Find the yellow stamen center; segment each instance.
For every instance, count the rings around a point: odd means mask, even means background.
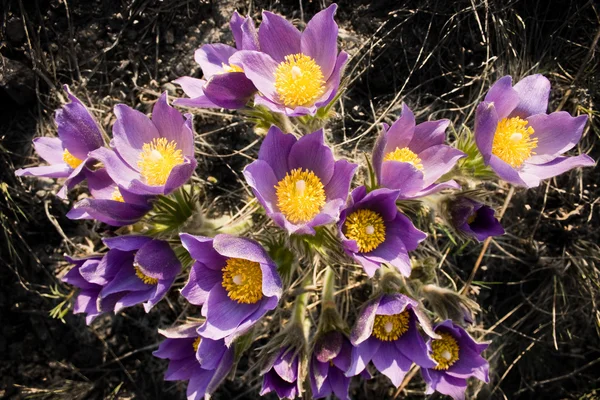
[[[414,152],[407,147],[403,148],[397,148],[393,151],[385,155],[384,161],[391,161],[406,162],[411,164],[419,170],[423,170],[423,166],[421,160]]]
[[[125,202],[125,201],[118,187],[116,188],[115,188],[112,194],[111,199],[115,201],[121,202]]]
[[[143,273],[140,268],[139,265],[134,264],[135,273],[138,278],[144,283],[150,285],[155,285],[158,283],[158,279],[150,277]]]
[[[184,159],[181,150],[177,149],[177,144],[173,141],[168,142],[166,138],[155,138],[149,143],[144,143],[138,162],[138,167],[142,176],[148,185],[155,186],[159,186],[165,184],[171,172],[174,167],[183,163]]]
[[[531,126],[527,126],[528,122],[518,117],[502,119],[498,124],[494,137],[492,147],[492,153],[505,162],[515,168],[521,167],[524,161],[536,154],[533,150],[537,147],[538,139],[530,136],[534,134],[534,130]]]
[[[193,345],[194,352],[197,352],[201,341],[201,337],[200,336],[196,338],[192,345]]]
[[[393,315],[376,315],[373,328],[372,335],[383,341],[392,341],[396,340],[408,330],[410,317],[408,311],[405,311],[401,313]]]
[[[236,65],[222,63],[222,66],[224,73],[239,72],[244,72],[242,68]]]
[[[78,167],[78,166],[84,161],[74,156],[65,148],[63,152],[63,159],[70,167],[74,169]]]
[[[238,303],[253,304],[257,302],[263,297],[262,286],[262,271],[259,263],[237,258],[229,258],[226,262],[226,266],[223,268],[222,285],[226,290],[229,298],[238,302]]]
[[[377,213],[371,210],[365,209],[361,209],[354,212],[347,217],[345,224],[345,234],[348,238],[357,242],[358,248],[361,253],[372,251],[385,241],[385,225],[382,217]]]
[[[467,220],[467,224],[469,225],[473,223],[475,220],[477,216],[476,212],[475,212],[469,216]]]
[[[440,370],[446,370],[459,359],[459,347],[457,342],[452,335],[445,333],[440,333],[441,339],[432,340],[432,358],[439,364],[433,369]]]
[[[275,87],[281,101],[286,106],[292,108],[299,106],[312,106],[316,100],[322,96],[325,91],[325,80],[320,66],[309,56],[302,54],[287,55],[284,61],[280,63],[275,72]]]
[[[324,187],[321,181],[313,172],[308,170],[304,171],[300,168],[291,171],[275,186],[277,198],[277,205],[286,218],[293,223],[303,223],[309,221],[317,215],[325,204],[326,198]]]

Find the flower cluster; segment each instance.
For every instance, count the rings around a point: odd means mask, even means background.
[[[541,75],[528,76],[513,86],[511,76],[503,77],[492,86],[476,110],[473,136],[461,147],[447,139],[448,120],[417,122],[407,104],[396,121],[382,126],[368,157],[364,175],[357,174],[359,164],[338,156],[328,142],[324,126],[344,88],[339,86],[349,55],[337,47],[338,27],[334,20],[336,4],[315,15],[301,32],[282,16],[263,11],[261,26],[235,12],[229,22],[236,45],[206,44],[194,54],[205,78],[183,77],[175,80],[189,97],[174,100],[176,106],[238,109],[258,126],[269,125],[255,160],[245,167],[242,175],[260,206],[236,229],[204,216],[196,195],[194,127],[192,117],[170,106],[166,92],[156,100],[150,117],[121,103],[113,108],[116,119],[109,139],[88,109],[64,86],[70,102],[56,112],[57,138],[35,138],[33,147],[48,165],[17,170],[16,175],[66,179],[58,195],[65,198],[77,186],[88,193],[66,215],[72,219],[89,219],[123,229],[105,229],[101,254],[65,258],[73,266],[61,279],[78,289],[72,312],[85,314],[88,325],[101,315],[141,304],[148,313],[168,294],[177,278],[184,285],[179,292],[195,312],[186,323],[158,331],[165,339],[153,355],[170,361],[164,379],[188,381],[188,400],[210,397],[253,343],[261,341],[262,394],[273,392],[287,399],[301,396],[306,382],[314,398],[336,397],[348,400],[352,376],[368,379],[376,369],[399,388],[411,368],[419,368],[429,394],[435,391],[462,400],[471,377],[488,383],[489,365],[482,355],[488,344],[475,341],[463,327],[473,323],[476,301],[413,274],[413,262],[426,235],[414,210],[416,204],[447,232],[465,240],[484,241],[505,232],[487,198],[470,168],[492,171],[507,183],[530,188],[569,169],[595,164],[588,155],[564,156],[580,140],[587,118],[562,112],[547,113],[550,82]],[[359,307],[358,294],[353,304],[360,311],[343,317],[334,288],[350,286],[345,268],[355,268],[376,285],[372,297]],[[463,151],[468,145],[479,150],[477,155]],[[307,288],[312,285],[323,289],[320,296]],[[307,307],[315,298],[320,307]]]

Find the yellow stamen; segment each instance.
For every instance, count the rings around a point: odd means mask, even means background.
[[[150,285],[155,285],[158,283],[158,279],[150,277],[143,273],[140,268],[138,264],[134,264],[135,273],[138,278],[143,281],[143,283]]]
[[[433,368],[439,370],[446,370],[459,359],[459,347],[457,342],[454,337],[447,333],[440,333],[441,339],[432,340],[432,358],[439,364]]]
[[[385,241],[385,225],[382,217],[377,213],[371,210],[365,209],[361,209],[354,212],[348,216],[344,225],[345,229],[345,234],[348,238],[357,242],[358,248],[360,253],[369,252],[376,249],[379,245]]]
[[[78,166],[84,161],[74,156],[65,148],[63,154],[63,159],[70,167],[74,169],[78,167]]]
[[[469,225],[473,223],[475,220],[477,216],[476,212],[475,212],[469,216],[467,220],[467,224]]]
[[[524,161],[536,154],[533,150],[537,147],[538,139],[530,136],[534,134],[534,130],[531,126],[527,126],[528,122],[518,117],[502,119],[498,124],[494,137],[492,147],[492,153],[505,162],[515,168],[521,167]]]
[[[393,151],[385,155],[384,161],[391,161],[406,162],[411,164],[419,170],[423,170],[423,166],[421,160],[414,152],[407,147],[403,148],[397,148]]]
[[[376,315],[375,318],[372,335],[383,341],[392,341],[396,340],[408,330],[410,317],[408,311],[405,311],[401,313],[393,315]]]
[[[201,337],[199,337],[201,336],[197,337],[193,343],[194,352],[197,352],[201,341]]]
[[[149,143],[144,143],[138,162],[138,167],[142,176],[148,185],[155,186],[159,186],[165,184],[171,172],[174,167],[183,163],[184,159],[181,150],[177,149],[177,145],[175,141],[168,142],[166,138],[155,138]]]
[[[226,266],[223,268],[222,285],[226,290],[229,298],[238,302],[238,303],[253,304],[257,302],[263,297],[262,286],[262,271],[259,263],[237,258],[229,258],[226,262]]]
[[[286,218],[293,223],[301,223],[309,221],[317,215],[325,204],[326,198],[324,187],[321,181],[313,172],[308,170],[304,171],[300,168],[291,171],[275,186],[277,198],[277,205]]]
[[[242,68],[236,65],[222,63],[222,66],[224,73],[239,72],[244,72]]]
[[[125,202],[125,201],[118,187],[116,188],[115,188],[112,194],[111,199],[115,201],[121,202]]]
[[[275,72],[275,87],[281,101],[285,106],[293,108],[299,106],[311,106],[322,96],[325,91],[325,80],[320,66],[309,56],[302,54],[287,55],[284,61],[280,63]]]

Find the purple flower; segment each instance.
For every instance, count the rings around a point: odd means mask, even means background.
[[[65,255],[65,259],[70,263],[75,264],[75,266],[69,270],[61,280],[80,289],[73,306],[73,314],[86,313],[86,324],[91,324],[96,317],[104,312],[112,310],[120,297],[120,293],[101,298],[99,296],[102,286],[98,284],[89,282],[82,276],[81,270],[86,271],[93,269],[98,269],[103,260],[101,256],[96,256],[80,259],[76,259]]]
[[[263,378],[262,388],[260,392],[261,396],[274,391],[280,399],[284,398],[293,399],[300,395],[302,383],[300,379],[300,370],[301,364],[295,348],[289,347],[280,350],[276,357],[272,357],[264,370],[266,373],[262,372]]]
[[[368,303],[361,312],[351,335],[351,341],[353,345],[351,365],[345,376],[353,376],[364,370],[368,363],[372,360],[376,368],[390,379],[396,387],[400,384],[413,363],[426,368],[432,367],[437,364],[429,357],[426,345],[417,328],[417,321],[428,334],[434,336],[425,317],[418,311],[418,302],[402,294],[394,294],[390,295],[383,295]]]
[[[198,336],[196,330],[200,324],[187,324],[163,330],[159,329],[159,333],[166,337],[157,350],[153,352],[154,356],[163,359],[169,359],[169,364],[164,379],[168,381],[188,380],[187,395],[188,400],[199,400],[204,399],[206,395],[210,396],[225,378],[231,369],[234,359],[234,346],[226,347],[223,340],[216,341]]]
[[[83,219],[96,219],[109,225],[116,226],[123,226],[133,224],[142,218],[146,213],[152,209],[148,196],[143,196],[131,193],[124,189],[118,187],[110,177],[104,168],[94,171],[86,170],[85,175],[87,179],[88,188],[93,198],[86,198],[77,202],[71,210],[67,213],[67,217],[74,220]]]
[[[476,111],[475,134],[476,143],[486,164],[490,166],[500,178],[515,185],[527,187],[537,187],[542,179],[551,178],[577,167],[593,166],[596,162],[585,154],[573,157],[562,156],[562,154],[571,149],[579,142],[587,120],[587,116],[572,117],[566,112],[547,113],[550,84],[547,78],[539,74],[526,77],[513,86],[511,76],[505,76],[496,82],[489,90],[483,102],[479,104]]]
[[[340,331],[329,331],[316,339],[314,350],[311,358],[310,371],[310,381],[313,398],[323,398],[334,394],[340,399],[345,400],[349,400],[348,392],[351,378],[345,376],[345,372],[349,369],[351,361],[352,345],[348,339]],[[365,370],[366,379],[370,378],[370,374]]]
[[[258,38],[253,20],[249,17],[244,18],[235,11],[230,21],[230,25],[236,44],[236,48],[223,44],[208,44],[195,51],[195,60],[200,66],[204,74],[204,79],[198,79],[187,76],[179,78],[173,82],[179,84],[190,99],[176,99],[174,105],[204,108],[221,107],[231,109],[243,108],[256,91],[254,85],[245,75],[240,67],[231,63],[230,58],[239,50],[258,50]]]
[[[494,216],[495,212],[492,208],[470,198],[462,196],[450,201],[449,208],[449,212],[453,226],[460,232],[481,242],[489,237],[503,235],[505,232],[499,221]]]
[[[67,178],[64,185],[58,193],[59,197],[66,198],[66,192],[84,179],[83,170],[89,160],[88,153],[103,146],[103,140],[101,131],[95,119],[77,97],[72,94],[66,84],[64,88],[70,101],[55,113],[55,121],[57,125],[58,138],[40,137],[33,140],[34,147],[39,156],[51,165],[16,170],[15,175],[20,176],[37,176],[53,178]]]
[[[473,377],[485,382],[489,382],[488,370],[490,365],[480,354],[487,348],[488,344],[475,342],[463,328],[447,320],[435,327],[435,332],[442,337],[438,339],[430,339],[427,344],[432,358],[438,363],[434,368],[427,367],[422,369],[422,375],[427,385],[427,395],[436,391],[451,397],[456,400],[461,400],[465,398],[465,393],[468,378]]]
[[[314,115],[318,108],[329,104],[336,95],[339,87],[342,70],[348,58],[348,54],[342,51],[338,56],[337,45],[338,27],[334,20],[337,5],[333,5],[316,14],[308,23],[304,32],[300,33],[291,23],[281,16],[264,11],[258,33],[260,51],[246,49],[235,53],[231,59],[232,64],[240,66],[259,92],[254,99],[254,104],[264,106],[274,112],[281,113],[291,116]]]
[[[449,120],[428,121],[415,125],[415,117],[409,107],[403,104],[403,110],[400,118],[390,126],[383,124],[383,131],[376,143],[373,150],[372,162],[378,182],[380,186],[400,190],[399,199],[411,199],[425,196],[447,188],[461,188],[454,180],[436,183],[441,177],[452,169],[460,158],[465,157],[464,153],[445,144],[445,131],[449,123]]]
[[[275,264],[260,244],[252,240],[223,234],[211,238],[181,234],[180,236],[182,243],[196,262],[191,268],[189,279],[181,293],[193,305],[202,305],[202,314],[207,321],[197,330],[202,337],[218,340],[225,338],[227,345],[246,331],[270,310],[275,309],[282,294],[282,284]]]
[[[386,189],[377,189],[367,194],[367,188],[362,186],[355,189],[351,194],[346,208],[341,212],[338,226],[342,239],[342,244],[345,252],[359,262],[371,278],[383,262],[394,266],[405,276],[410,276],[411,270],[411,264],[408,252],[414,250],[427,235],[416,228],[408,218],[397,209],[396,202],[399,192]]]
[[[101,148],[91,153],[92,156],[103,163],[111,179],[120,187],[132,193],[140,195],[164,195],[169,194],[189,180],[197,164],[194,158],[194,134],[191,115],[187,114],[185,120],[178,111],[168,105],[166,91],[155,104],[152,115],[152,120],[142,113],[122,104],[117,105],[114,110],[117,120],[113,127],[113,138],[111,145],[116,151]]]
[[[287,230],[289,234],[315,234],[315,227],[332,223],[338,220],[339,214],[347,198],[349,187],[357,165],[344,160],[335,161],[331,149],[325,145],[322,129],[297,139],[292,134],[283,134],[279,128],[272,125],[260,149],[258,159],[245,168],[244,175],[253,192],[268,214],[279,226]]]

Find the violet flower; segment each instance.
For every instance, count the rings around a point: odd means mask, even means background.
[[[103,147],[89,154],[103,163],[111,179],[120,187],[134,194],[143,195],[167,195],[187,182],[190,178],[197,164],[194,158],[194,134],[191,115],[187,113],[185,121],[178,111],[168,105],[166,91],[161,96],[154,106],[151,121],[146,115],[123,104],[116,105],[114,110],[117,120],[113,127],[113,138],[111,145],[115,151]]]
[[[505,76],[497,81],[489,90],[483,102],[477,107],[475,126],[475,138],[477,146],[483,157],[485,164],[490,166],[501,179],[518,186],[535,187],[544,179],[556,176],[577,167],[592,166],[596,163],[587,154],[571,157],[561,155],[572,148],[580,141],[588,116],[573,117],[564,111],[547,114],[548,101],[550,90],[550,82],[543,76],[538,74],[525,77],[512,87],[512,77]]]
[[[407,216],[398,211],[396,204],[399,192],[386,189],[377,189],[367,194],[366,186],[360,186],[352,191],[346,208],[341,212],[338,226],[345,252],[359,262],[371,278],[384,262],[396,267],[405,276],[411,276],[411,264],[408,252],[414,250],[427,235],[415,227]]]
[[[411,199],[425,196],[447,188],[461,188],[454,180],[436,183],[441,177],[452,169],[460,158],[465,157],[464,153],[445,144],[445,130],[449,124],[449,120],[426,121],[415,126],[415,117],[409,107],[403,104],[401,117],[390,126],[383,124],[383,130],[373,149],[372,162],[379,186],[399,190],[399,199]]]
[[[235,11],[230,21],[230,27],[236,43],[236,48],[223,44],[210,44],[204,45],[195,52],[195,60],[200,66],[204,75],[204,79],[198,79],[187,76],[176,79],[174,82],[179,84],[190,99],[176,99],[173,103],[179,106],[206,108],[220,107],[231,109],[243,108],[256,91],[254,85],[245,75],[240,67],[231,63],[230,58],[239,50],[259,50],[258,37],[253,20],[249,17],[243,18]]]
[[[67,217],[74,220],[83,219],[95,219],[113,226],[123,226],[132,224],[138,221],[148,212],[152,209],[148,196],[143,196],[131,193],[125,189],[119,188],[109,176],[104,167],[95,171],[86,170],[85,175],[87,179],[88,187],[92,197],[83,199],[77,202],[71,210],[67,213]]]
[[[289,116],[315,115],[318,108],[325,106],[333,100],[337,93],[343,68],[349,56],[343,51],[338,54],[337,45],[338,27],[334,20],[337,5],[333,4],[326,9],[316,14],[308,23],[305,30],[301,33],[288,21],[279,15],[264,11],[258,33],[260,51],[245,49],[234,54],[230,59],[233,64],[240,66],[259,92],[254,99],[254,105],[264,106],[274,112],[283,113]]]
[[[300,379],[300,362],[299,357],[294,348],[291,347],[280,350],[276,357],[273,357],[264,370],[262,387],[260,393],[261,396],[274,391],[280,399],[284,398],[293,399],[301,394],[302,383]]]
[[[282,286],[275,264],[260,244],[252,240],[225,234],[220,234],[212,238],[183,234],[179,235],[183,245],[196,262],[191,268],[189,279],[181,293],[193,305],[202,305],[202,314],[207,320],[197,331],[201,336],[215,340],[225,339],[227,345],[244,333],[269,311],[276,307],[281,296]]]
[[[314,350],[310,362],[310,382],[313,398],[317,399],[327,397],[333,394],[343,400],[350,400],[348,394],[351,378],[345,376],[345,372],[349,369],[351,363],[352,345],[346,336],[338,331],[329,331],[316,339]],[[370,374],[365,370],[362,372],[366,379],[370,379]]]
[[[426,367],[421,369],[423,377],[427,385],[426,395],[436,391],[449,396],[456,400],[464,400],[468,377],[474,377],[485,382],[489,382],[489,363],[480,355],[489,345],[485,343],[478,343],[461,327],[448,320],[434,327],[435,331],[442,338],[429,340],[427,344],[432,358],[438,363],[434,368]]]
[[[67,85],[62,86],[67,94],[70,101],[55,112],[55,121],[57,125],[58,137],[38,137],[33,140],[34,147],[39,156],[50,165],[15,170],[16,176],[34,176],[54,178],[66,178],[65,184],[58,193],[59,197],[66,198],[66,193],[84,179],[83,172],[86,165],[90,160],[88,153],[104,146],[102,134],[97,122],[80,100],[71,93]]]
[[[187,400],[200,400],[211,395],[225,378],[231,369],[234,359],[234,346],[226,347],[223,340],[216,341],[198,336],[197,329],[200,324],[186,324],[163,330],[159,329],[159,333],[166,337],[157,350],[153,352],[154,356],[163,359],[168,359],[169,363],[164,379],[168,381],[189,380],[187,388]]]
[[[324,142],[322,129],[297,139],[292,134],[285,134],[278,128],[272,125],[259,150],[258,159],[245,168],[244,175],[258,200],[272,219],[290,234],[315,234],[315,227],[336,222],[348,195],[349,187],[357,165],[344,160],[335,161],[331,150]]]
[[[98,269],[103,260],[101,256],[96,256],[80,259],[64,256],[69,263],[76,264],[63,276],[62,281],[78,288],[79,292],[73,305],[73,314],[83,313],[86,314],[86,322],[89,326],[96,317],[105,312],[113,309],[116,303],[121,296],[120,294],[116,294],[101,298],[99,296],[102,286],[98,284],[89,282],[82,276],[81,270],[87,271],[93,269]]]
[[[495,212],[492,208],[470,198],[462,196],[450,201],[448,206],[452,224],[456,230],[465,235],[473,238],[481,242],[489,237],[503,235],[505,232],[498,219],[494,216]]]
[[[393,294],[389,295],[383,295],[368,303],[361,312],[351,335],[351,343],[353,344],[351,365],[345,376],[356,375],[363,371],[371,360],[379,371],[388,377],[397,388],[400,384],[413,363],[425,368],[435,367],[436,363],[429,357],[426,345],[417,328],[417,321],[427,334],[436,336],[431,330],[428,320],[418,311],[418,302],[402,294]]]

